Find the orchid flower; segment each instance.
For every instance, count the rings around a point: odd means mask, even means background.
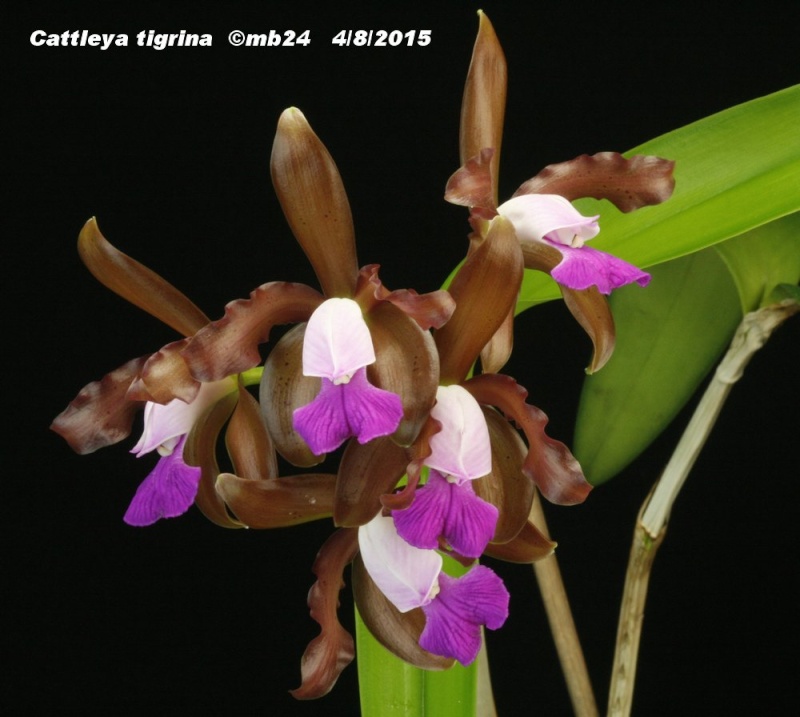
[[[610,358],[614,344],[613,318],[602,295],[628,283],[648,284],[649,274],[618,258],[584,244],[600,231],[597,217],[583,217],[570,202],[583,197],[609,200],[625,213],[665,201],[674,189],[673,162],[653,156],[635,156],[628,159],[617,153],[603,152],[548,166],[533,178],[523,183],[508,201],[499,204],[497,187],[507,80],[505,57],[490,21],[480,12],[480,25],[464,92],[461,117],[460,150],[461,167],[449,179],[445,192],[446,201],[469,208],[473,245],[485,240],[491,218],[500,215],[510,220],[518,237],[526,268],[548,272],[559,285],[568,308],[593,340],[595,351],[589,371],[596,371]],[[508,314],[502,328],[483,350],[482,359],[485,371],[497,371],[503,366],[511,352],[513,311]]]
[[[453,658],[465,665],[471,664],[477,656],[481,643],[481,626],[494,630],[503,625],[508,615],[509,594],[499,577],[491,569],[478,565],[460,578],[452,578],[442,571],[442,558],[436,551],[420,549],[409,544],[397,532],[392,518],[378,515],[369,523],[360,528],[358,535],[361,558],[372,579],[394,606],[403,614],[420,607],[425,615],[425,625],[419,639],[420,648],[446,658]]]
[[[185,344],[186,339],[164,347],[158,353],[130,361],[98,381],[88,384],[53,422],[51,428],[64,437],[76,452],[84,454],[121,441],[129,435],[136,412],[144,408],[144,431],[131,452],[140,457],[155,450],[161,456],[156,466],[139,487],[124,517],[125,522],[139,526],[149,525],[161,518],[182,515],[197,499],[203,513],[221,525],[234,526],[220,499],[207,490],[201,490],[201,477],[208,483],[217,477],[216,462],[209,456],[199,461],[188,437],[195,428],[204,427],[215,406],[223,406],[226,420],[238,399],[238,384],[233,376],[212,383],[187,382],[174,398],[169,389],[171,380],[189,374],[176,350]],[[188,298],[158,275],[116,249],[101,234],[95,220],[91,218],[81,231],[78,243],[80,256],[93,274],[109,288],[186,336],[193,334],[209,320]],[[159,355],[171,358],[163,363],[171,369],[154,376],[148,369],[152,359]],[[212,430],[214,441],[223,424],[219,420]]]

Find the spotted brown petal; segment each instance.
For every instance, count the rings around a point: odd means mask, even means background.
[[[129,398],[144,400],[165,404],[176,397],[188,403],[194,399],[200,388],[200,382],[193,378],[182,354],[190,339],[186,338],[166,345],[150,357],[142,368],[141,374],[132,384],[128,392]]]
[[[260,405],[268,431],[274,441],[278,453],[295,466],[308,467],[319,464],[325,457],[315,455],[294,428],[292,415],[296,409],[311,403],[320,390],[320,378],[303,376],[302,369],[302,352],[306,323],[291,328],[274,346],[265,363],[260,386]]]
[[[564,444],[547,436],[544,429],[549,419],[539,408],[525,402],[528,394],[526,389],[507,376],[496,374],[484,374],[473,378],[463,384],[479,403],[497,407],[523,430],[528,441],[529,450],[522,470],[532,478],[544,497],[554,504],[569,505],[581,503],[592,489],[586,480],[579,464]]]
[[[472,486],[479,497],[497,507],[499,514],[492,543],[506,543],[513,539],[522,529],[528,518],[535,491],[531,478],[523,473],[523,466],[526,456],[527,448],[517,432],[502,415],[492,408],[483,406],[483,411],[489,431],[492,451],[492,470],[490,474],[473,482]]]
[[[306,321],[324,298],[317,292],[302,284],[283,282],[272,282],[260,286],[252,292],[249,299],[230,302],[226,307],[224,317],[202,328],[190,341],[182,354],[193,376],[200,381],[218,380],[244,371],[261,363],[258,345],[269,340],[270,331],[273,325]]]
[[[476,156],[472,157],[449,178],[445,190],[445,200],[453,204],[481,209],[490,216],[494,214],[497,206],[496,191],[493,185],[491,164],[495,151],[490,148],[483,148]]]
[[[331,516],[333,509],[333,499],[336,476],[332,474],[318,474],[314,473],[263,480],[253,480],[228,473],[221,473],[216,480],[216,491],[236,517],[247,527],[258,529],[289,527]]]
[[[202,472],[195,504],[207,518],[217,525],[227,528],[242,528],[244,524],[230,516],[224,502],[215,489],[215,483],[220,471],[216,458],[216,444],[221,430],[232,414],[239,398],[238,391],[232,391],[210,407],[199,417],[187,438],[184,448],[184,460],[188,465],[199,466]]]
[[[559,284],[566,306],[593,342],[593,355],[587,373],[593,373],[603,367],[613,354],[615,343],[615,327],[613,317],[607,300],[594,286],[583,290],[574,290]],[[549,273],[563,258],[558,250],[541,242],[525,240],[520,242],[526,268],[542,271]]]
[[[449,289],[456,303],[456,310],[446,325],[435,332],[434,337],[440,355],[442,384],[459,383],[465,378],[480,352],[502,324],[516,301],[523,274],[523,256],[512,224],[503,217],[496,217],[491,223],[486,239],[478,245],[458,271]]]
[[[312,265],[326,297],[352,297],[358,272],[353,224],[349,202],[338,170],[328,151],[311,128],[303,114],[297,108],[289,108],[283,112],[279,120],[271,157],[271,174],[276,193],[292,231]]]
[[[496,207],[497,201],[497,182],[506,98],[507,66],[503,51],[490,20],[479,10],[479,27],[466,82],[462,103],[460,127],[460,161],[463,165],[471,158],[476,156],[486,147],[494,150],[491,162],[492,191],[490,195]]]
[[[157,274],[117,249],[107,241],[100,231],[94,217],[86,222],[80,233],[78,241],[78,252],[85,265],[100,282],[123,298],[157,318],[184,336],[190,336],[209,321],[202,311],[182,293]]]
[[[356,292],[356,297],[365,313],[369,312],[377,302],[388,301],[414,320],[422,329],[439,328],[449,320],[455,308],[455,302],[447,291],[439,290],[420,295],[415,290],[403,289],[391,291],[384,286],[378,276],[379,264],[370,264],[360,270]]]
[[[628,159],[616,152],[602,152],[591,156],[583,155],[569,161],[547,166],[533,178],[523,183],[513,196],[525,194],[558,194],[571,201],[585,197],[609,200],[624,212],[630,212],[644,206],[661,203],[671,196],[675,183],[673,175],[674,162],[653,156],[636,155]]]
[[[226,447],[236,474],[246,479],[261,481],[278,476],[278,467],[275,449],[262,417],[259,403],[241,384],[238,388],[239,399],[225,434]]]
[[[396,394],[400,397],[403,407],[403,417],[392,438],[397,444],[408,446],[414,441],[425,422],[434,403],[439,381],[439,360],[434,342],[429,332],[422,330],[416,322],[391,303],[385,302],[376,307],[365,316],[371,334],[377,362],[367,367],[367,374],[372,385]]]
[[[118,442],[129,436],[136,413],[142,406],[144,402],[131,400],[126,395],[129,387],[138,375],[148,357],[144,356],[127,362],[122,366],[107,374],[101,380],[88,383],[61,413],[53,421],[50,428],[64,438],[75,452],[82,454],[91,453],[101,448]]]
[[[312,569],[317,578],[308,595],[308,601],[311,617],[321,625],[321,633],[307,646],[301,661],[302,682],[300,687],[290,692],[296,699],[315,699],[328,693],[333,687],[342,671],[353,659],[355,655],[353,638],[339,623],[337,614],[339,590],[344,586],[343,575],[344,568],[353,560],[358,551],[357,529],[339,529],[323,545],[318,554]]]
[[[334,512],[334,521],[337,526],[355,527],[368,523],[381,509],[381,496],[393,490],[406,471],[406,467],[409,461],[406,449],[397,445],[388,437],[382,437],[361,445],[356,441],[350,441],[342,456],[337,479]]]
[[[425,625],[425,615],[420,607],[401,614],[375,584],[366,569],[361,559],[358,555],[353,562],[352,573],[353,593],[360,615],[370,632],[381,644],[398,657],[408,663],[422,669],[439,671],[453,667],[455,660],[430,653],[419,646],[419,638]]]

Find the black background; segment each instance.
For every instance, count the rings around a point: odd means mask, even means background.
[[[466,250],[464,211],[441,201],[444,183],[458,163],[457,133],[461,94],[477,25],[476,6],[465,2],[315,4],[298,2],[175,3],[166,7],[32,3],[2,21],[5,183],[3,261],[5,402],[4,441],[5,581],[3,706],[7,714],[358,714],[356,669],[348,668],[331,694],[316,703],[295,703],[286,690],[299,685],[299,657],[317,629],[304,604],[314,555],[331,528],[327,523],[271,532],[220,530],[196,512],[142,530],[127,527],[120,517],[153,460],[129,456],[130,442],[79,458],[46,426],[84,384],[174,338],[170,330],[104,289],[82,267],[74,247],[79,228],[94,214],[108,239],[177,285],[214,318],[228,301],[273,278],[315,283],[312,272],[289,232],[269,183],[268,160],[277,117],[286,106],[300,106],[339,164],[353,209],[361,263],[379,262],[388,286],[434,290]],[[797,325],[788,324],[753,362],[732,397],[677,506],[651,582],[634,711],[638,715],[775,714],[798,701],[797,595]],[[798,82],[797,3],[709,4],[638,3],[508,2],[484,2],[508,57],[510,80],[501,180],[501,197],[550,162],[607,149],[622,150],[703,116]],[[689,415],[684,413],[644,456],[580,507],[547,511],[599,701],[605,702],[627,548],[636,512]],[[495,564],[512,591],[512,614],[504,629],[488,637],[500,714],[569,715],[568,702],[530,568]],[[551,417],[550,434],[569,441],[589,343],[555,302],[520,319],[517,350],[508,369]],[[31,47],[29,35],[36,30],[135,33],[142,31],[212,33],[212,48]],[[342,29],[432,30],[428,47],[340,48],[330,41]],[[311,30],[309,47],[231,48],[226,35],[232,31]],[[352,603],[347,589],[342,592],[342,620],[352,625]]]

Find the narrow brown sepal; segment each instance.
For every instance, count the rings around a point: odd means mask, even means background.
[[[215,524],[227,528],[243,528],[243,524],[230,515],[223,500],[216,491],[215,485],[219,470],[216,455],[216,444],[221,430],[232,414],[239,398],[238,392],[233,391],[211,406],[201,415],[188,435],[184,449],[184,459],[188,465],[201,467],[201,478],[195,503],[204,515]]]
[[[181,292],[153,271],[120,251],[107,241],[100,231],[95,218],[91,218],[86,223],[80,233],[78,241],[78,252],[83,262],[94,276],[106,287],[131,303],[157,318],[184,336],[192,335],[209,321],[202,311]]]
[[[496,204],[495,189],[492,182],[491,162],[495,153],[492,148],[483,148],[476,156],[472,157],[449,178],[446,185],[444,199],[455,205],[478,208],[493,215],[496,211]]]
[[[507,219],[499,216],[492,220],[486,239],[477,246],[458,271],[449,289],[456,303],[456,310],[448,323],[433,334],[441,361],[441,383],[445,385],[463,381],[480,352],[503,323],[516,301],[523,274],[523,257],[513,226]]]
[[[307,474],[263,480],[252,480],[228,473],[221,473],[216,480],[216,491],[234,515],[247,527],[257,529],[289,527],[332,516],[333,499],[336,476],[332,474]]]
[[[351,297],[355,288],[358,267],[351,211],[341,177],[331,155],[311,128],[302,112],[294,107],[283,112],[279,120],[271,157],[271,173],[275,190],[291,230],[311,263],[326,297]]]
[[[239,398],[225,434],[226,447],[234,468],[236,475],[246,479],[262,481],[279,476],[277,458],[273,442],[265,426],[258,401],[252,396],[244,386],[240,385],[238,389]]]

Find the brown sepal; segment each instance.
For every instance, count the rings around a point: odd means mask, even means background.
[[[513,348],[514,309],[512,308],[507,314],[501,325],[489,341],[480,352],[481,368],[482,373],[496,373],[500,371],[510,358]]]
[[[592,373],[602,368],[612,355],[615,344],[615,329],[613,317],[607,299],[593,286],[583,290],[575,290],[559,285],[566,306],[593,342],[593,356],[587,372]],[[549,274],[562,259],[561,253],[556,249],[541,242],[525,240],[520,242],[526,268],[545,272]]]
[[[585,154],[568,161],[547,166],[534,177],[522,184],[513,196],[528,194],[558,194],[571,201],[586,197],[609,200],[623,212],[629,212],[645,206],[658,204],[669,198],[674,190],[675,182],[673,175],[674,162],[653,156],[637,155],[627,159],[617,152],[602,152],[591,156]]]
[[[255,289],[247,300],[237,300],[229,303],[222,318],[204,327],[190,340],[183,354],[193,376],[200,381],[215,381],[241,372],[262,363],[258,345],[267,341],[273,325],[306,321],[324,299],[319,293],[305,285],[285,282],[270,282]]]
[[[244,525],[230,516],[222,499],[215,490],[215,483],[220,471],[216,458],[216,448],[217,440],[222,428],[233,412],[239,397],[238,392],[233,391],[211,406],[201,415],[188,435],[184,448],[184,459],[187,464],[201,467],[201,478],[195,503],[204,515],[215,524],[227,528],[240,528]]]
[[[324,696],[332,689],[343,669],[353,660],[355,653],[353,637],[339,624],[337,613],[339,604],[338,593],[344,585],[343,571],[356,555],[358,550],[357,529],[339,529],[325,541],[317,556],[312,569],[317,578],[309,592],[308,601],[311,617],[320,624],[321,632],[306,648],[301,661],[302,686],[290,692],[297,699],[314,699]]]
[[[583,502],[591,489],[591,485],[586,481],[579,463],[564,444],[547,436],[544,429],[549,419],[539,408],[525,402],[529,392],[509,377],[497,374],[483,374],[463,383],[464,388],[468,390],[479,403],[497,407],[523,430],[528,441],[529,450],[522,470],[530,476],[545,498],[554,504],[571,505]]]
[[[522,529],[528,518],[535,491],[534,485],[530,477],[523,472],[523,465],[526,457],[527,449],[519,434],[502,415],[492,408],[483,405],[483,411],[489,432],[492,452],[492,470],[490,474],[472,482],[476,495],[497,507],[499,511],[499,515],[492,543],[506,543],[513,539]]]
[[[484,551],[485,555],[508,562],[526,564],[530,564],[547,557],[553,553],[558,544],[547,538],[532,522],[528,521],[514,539],[507,543],[501,544],[490,543]]]
[[[492,197],[496,206],[497,196],[497,182],[507,90],[507,67],[505,57],[493,27],[487,16],[479,10],[479,27],[463,95],[460,122],[460,161],[462,165],[485,148],[492,148],[494,152],[491,162]]]
[[[81,259],[93,275],[108,288],[120,296],[163,322],[184,336],[192,335],[209,321],[202,311],[182,293],[159,275],[117,249],[107,241],[100,231],[95,218],[90,218],[79,233],[78,250]]]
[[[75,452],[82,454],[92,453],[100,448],[117,443],[127,437],[130,433],[136,412],[143,406],[143,402],[132,400],[127,396],[128,388],[138,375],[148,357],[144,356],[131,360],[106,375],[101,379],[87,384],[70,403],[53,421],[50,428],[64,438]]]
[[[455,660],[430,653],[419,646],[419,639],[425,625],[425,617],[421,608],[416,608],[402,614],[383,594],[370,577],[358,555],[353,562],[351,576],[355,601],[362,619],[373,636],[392,653],[409,664],[422,669],[439,671],[453,667]]]
[[[279,120],[271,157],[271,174],[276,193],[292,231],[312,265],[326,297],[351,297],[355,288],[358,267],[351,211],[345,190],[338,170],[328,151],[309,125],[301,110],[290,108],[283,112]]]
[[[391,492],[405,473],[408,462],[407,450],[397,445],[388,437],[380,437],[363,445],[351,439],[343,453],[339,467],[333,515],[335,524],[342,527],[355,527],[368,523],[381,509],[381,495]]]
[[[583,290],[575,290],[559,285],[566,306],[590,338],[593,344],[593,354],[591,362],[586,371],[590,374],[595,372],[602,368],[612,356],[615,346],[616,335],[613,316],[607,299],[593,286]]]
[[[289,527],[331,516],[333,509],[333,499],[336,476],[332,474],[308,474],[264,480],[252,480],[228,473],[221,473],[216,480],[216,491],[236,517],[247,527],[258,529]]]
[[[295,466],[308,467],[316,465],[324,460],[324,456],[316,456],[298,433],[293,429],[293,411],[310,403],[320,391],[320,378],[304,376],[302,372],[302,349],[306,323],[291,328],[274,346],[265,363],[260,386],[260,405],[268,431],[274,441],[278,453]]]
[[[488,212],[492,217],[496,212],[496,204],[495,189],[492,183],[491,162],[495,152],[493,148],[483,148],[476,156],[470,157],[464,165],[454,172],[448,180],[446,185],[444,199],[452,204],[481,209],[484,216]]]
[[[241,384],[238,388],[239,399],[227,428],[225,436],[226,447],[232,462],[235,473],[242,478],[261,481],[279,476],[276,452],[271,438],[264,424],[259,403]]]
[[[366,314],[379,302],[387,301],[393,304],[416,322],[424,330],[439,328],[447,322],[455,309],[455,302],[447,291],[439,290],[421,295],[412,289],[402,289],[391,291],[384,286],[378,276],[379,264],[370,264],[360,269],[355,297]]]
[[[480,352],[500,327],[516,301],[523,274],[523,257],[513,226],[507,219],[497,216],[492,222],[485,240],[473,250],[454,278],[449,290],[456,303],[456,310],[448,323],[433,334],[441,361],[441,383],[445,385],[463,381]]]

